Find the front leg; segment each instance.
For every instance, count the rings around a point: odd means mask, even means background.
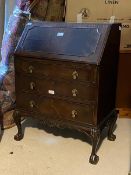
[[[114,127],[116,123],[118,112],[119,111],[114,111],[113,115],[112,113],[113,117],[110,119],[109,124],[108,136],[108,140],[113,141],[117,138],[116,137],[113,133],[114,129]]]
[[[14,137],[14,138],[16,141],[20,141],[23,137],[22,131],[21,120],[21,116],[19,111],[17,110],[15,110],[13,114],[14,121],[17,127],[18,131],[18,132]]]
[[[91,133],[92,145],[92,150],[91,155],[89,161],[91,164],[97,164],[99,160],[99,156],[96,155],[97,150],[100,139],[100,131],[96,129],[91,129]]]

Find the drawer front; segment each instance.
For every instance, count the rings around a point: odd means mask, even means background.
[[[15,59],[15,68],[16,72],[20,72],[38,77],[48,77],[54,79],[62,79],[76,81],[83,81],[96,82],[96,78],[97,70],[95,65],[81,64],[66,62],[61,62],[57,61],[32,59],[32,61],[28,58],[24,59],[22,58],[18,58],[20,59]]]
[[[22,75],[18,75],[20,76],[16,77],[16,81],[17,89],[19,90],[18,93],[25,92],[42,95],[44,96],[55,97],[67,98],[71,99],[75,101],[78,101],[82,103],[87,101],[96,101],[97,97],[97,88],[94,84],[88,83],[83,83],[75,82],[73,83],[61,81],[55,81],[48,79],[37,79],[33,77],[27,76],[23,77]]]
[[[64,119],[73,121],[82,122],[80,123],[94,124],[96,123],[95,110],[95,104],[83,105],[77,103],[73,103],[69,101],[65,101],[60,99],[52,98],[47,98],[38,96],[34,96],[24,93],[26,94],[22,94],[22,92],[16,99],[17,108],[23,110],[24,110],[32,114],[32,113],[35,115],[45,116],[54,119],[59,119],[64,120]]]

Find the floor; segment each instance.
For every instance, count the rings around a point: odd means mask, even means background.
[[[90,142],[84,134],[79,133],[75,131],[67,130],[61,130],[48,128],[43,126],[39,121],[35,120],[29,119],[23,122],[23,127],[25,131],[25,135],[23,140],[19,142],[13,140],[13,136],[17,131],[16,127],[9,129],[5,130],[1,139],[0,150],[0,175],[127,175],[131,169],[131,119],[122,118],[117,120],[117,126],[115,132],[117,138],[115,142],[108,141],[105,137],[106,129],[102,136],[103,140],[98,151],[97,155],[99,155],[100,159],[97,165],[92,165],[88,163],[88,161],[91,151],[91,146]]]

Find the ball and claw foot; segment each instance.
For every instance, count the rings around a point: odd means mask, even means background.
[[[116,135],[114,135],[113,133],[108,136],[108,140],[113,141],[115,141],[116,137]]]
[[[97,164],[99,160],[99,155],[98,157],[95,153],[95,155],[91,155],[89,161],[90,163],[96,165]]]
[[[14,136],[14,140],[19,141],[23,139],[23,134],[18,134],[18,133]]]

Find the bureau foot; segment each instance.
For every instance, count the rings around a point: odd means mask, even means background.
[[[23,139],[23,134],[18,134],[18,133],[14,136],[14,140],[19,141]]]
[[[15,110],[13,114],[14,121],[17,127],[18,131],[18,132],[14,137],[14,138],[16,141],[20,141],[23,137],[22,130],[21,121],[21,117],[20,112]]]
[[[108,136],[108,140],[113,141],[115,141],[116,137],[116,135],[114,135],[113,133]]]
[[[95,155],[91,155],[89,161],[91,164],[97,164],[99,160],[99,156]]]
[[[95,129],[92,129],[91,132],[92,146],[92,150],[91,155],[89,161],[91,164],[97,164],[99,160],[99,156],[96,155],[97,150],[100,139],[100,131]]]
[[[114,127],[116,123],[118,111],[115,111],[113,114],[113,118],[109,121],[109,125],[108,136],[108,140],[113,141],[115,141],[116,137],[117,136],[113,134],[114,130]]]

